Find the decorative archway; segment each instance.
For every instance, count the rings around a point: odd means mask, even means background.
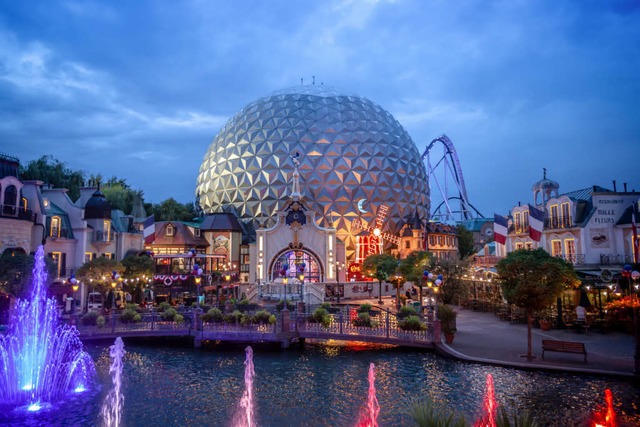
[[[285,248],[276,255],[269,266],[268,275],[271,281],[282,276],[280,272],[285,271],[286,277],[297,278],[302,274],[304,277],[304,282],[322,282],[325,276],[324,269],[319,257],[314,253],[307,249],[295,249]],[[282,268],[288,265],[288,268]]]

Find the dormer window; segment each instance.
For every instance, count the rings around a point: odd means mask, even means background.
[[[175,229],[173,225],[169,224],[168,224],[166,228],[166,236],[174,236],[175,232]]]
[[[194,236],[197,237],[201,237],[201,230],[199,228],[195,228],[197,229],[194,229]]]
[[[61,221],[60,217],[57,216],[51,217],[50,236],[56,238],[60,237],[60,225]]]

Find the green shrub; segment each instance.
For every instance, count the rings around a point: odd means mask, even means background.
[[[276,324],[277,320],[276,316],[273,314],[272,313],[269,317],[269,324],[271,325]]]
[[[279,312],[280,311],[284,309],[284,302],[283,300],[279,300],[276,304],[276,308]],[[292,310],[295,308],[294,303],[289,300],[287,300],[287,309],[291,311]]]
[[[252,316],[248,314],[242,314],[240,317],[239,323],[243,326],[246,326],[252,323]]]
[[[142,309],[141,308],[139,305],[132,303],[126,303],[125,306],[125,310],[129,309],[138,312]]]
[[[259,310],[254,314],[253,319],[253,323],[264,324],[268,323],[271,315],[267,310]]]
[[[435,426],[446,427],[466,427],[469,425],[463,416],[447,407],[443,407],[442,405],[437,405],[429,399],[426,399],[425,401],[417,403],[414,406],[411,414],[417,426],[422,427],[431,427]]]
[[[398,319],[403,319],[416,314],[415,309],[411,306],[402,306],[397,314]]]
[[[358,313],[366,313],[368,314],[372,308],[372,305],[368,303],[367,303],[360,305],[360,306],[357,310]]]
[[[183,323],[184,321],[184,316],[181,314],[176,313],[174,317],[174,321],[179,324]]]
[[[126,308],[122,313],[120,316],[120,319],[122,323],[137,323],[141,321],[141,315],[134,309],[130,308]]]
[[[166,308],[161,314],[161,319],[167,321],[171,321],[175,320],[175,316],[177,315],[177,311],[173,308]]]
[[[410,315],[405,319],[399,322],[400,329],[408,331],[423,331],[427,329],[427,325],[420,321],[419,317],[415,315]]]
[[[449,305],[442,304],[437,306],[437,315],[441,322],[441,328],[443,332],[448,333],[452,333],[456,331],[456,324],[457,312]]]
[[[104,316],[101,315],[96,318],[96,326],[99,328],[103,328],[105,325],[106,321]]]
[[[98,313],[96,312],[87,312],[82,318],[82,324],[86,326],[95,326],[97,323]]]
[[[243,315],[239,310],[236,310],[231,313],[225,314],[224,317],[224,321],[231,324],[240,322]]]
[[[217,308],[213,308],[209,309],[206,314],[202,315],[202,320],[206,322],[221,322],[223,319],[223,314],[221,310]]]
[[[314,323],[321,323],[323,327],[328,328],[331,322],[331,319],[326,309],[319,306],[308,318],[309,322]]]
[[[358,317],[353,320],[353,324],[354,326],[365,327],[373,327],[377,326],[377,323],[372,321],[370,316],[369,313],[363,312],[362,312],[358,314]]]
[[[331,307],[331,303],[327,302],[325,302],[321,304],[320,308],[322,308],[326,310],[330,309]]]
[[[250,304],[250,302],[246,297],[242,299],[236,304],[243,306],[246,306]]]
[[[171,304],[170,304],[167,302],[163,302],[158,305],[157,311],[162,312],[166,311],[166,310],[171,308]]]

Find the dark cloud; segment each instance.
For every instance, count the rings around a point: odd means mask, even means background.
[[[527,201],[532,183],[541,178],[543,166],[566,192],[596,184],[609,186],[613,179],[640,189],[636,160],[640,154],[640,79],[640,9],[636,1],[522,1],[504,2],[340,1],[292,4],[285,0],[272,2],[170,2],[40,1],[4,2],[0,16],[0,150],[18,156],[25,162],[50,153],[74,168],[124,178],[155,203],[171,196],[183,202],[193,200],[199,165],[211,140],[229,118],[256,97],[311,79],[365,96],[389,110],[409,131],[421,152],[434,137],[446,133],[455,142],[472,202],[489,217],[493,211],[504,212],[518,201]]]

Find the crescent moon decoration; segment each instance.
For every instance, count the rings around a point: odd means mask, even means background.
[[[357,207],[359,212],[364,214],[369,212],[363,208],[363,206],[364,202],[368,199],[365,198],[364,199],[360,199],[357,203]]]

